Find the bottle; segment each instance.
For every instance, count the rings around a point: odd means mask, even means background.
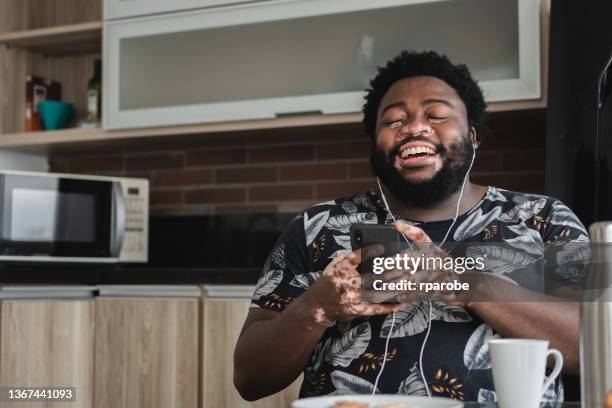
[[[99,123],[101,119],[101,71],[101,60],[96,58],[94,66],[94,76],[88,81],[87,102],[87,121],[92,122]]]
[[[612,361],[609,357],[612,353],[612,244],[612,222],[597,222],[590,226],[589,232],[592,244],[592,256],[587,277],[587,286],[585,290],[585,298],[581,306],[581,336],[580,343],[581,377],[581,390],[582,408],[599,408],[609,406],[610,396],[609,392],[612,388]],[[586,296],[589,291],[594,291],[596,298]]]

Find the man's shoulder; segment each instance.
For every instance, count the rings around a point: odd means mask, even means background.
[[[582,223],[572,210],[559,199],[546,195],[508,190],[492,186],[486,196],[492,201],[498,201],[497,205],[503,205],[505,210],[500,219],[511,221],[522,221],[531,220],[535,226],[542,225],[547,225],[570,228],[576,231],[580,235],[588,235],[586,229]]]
[[[524,210],[529,210],[533,215],[546,216],[550,216],[556,213],[563,213],[577,218],[571,209],[558,199],[553,197],[541,194],[522,192],[495,187],[490,187],[485,198],[497,205],[501,205],[507,209]]]
[[[516,191],[493,186],[491,186],[486,196],[494,201],[507,202],[513,205],[530,202],[537,202],[551,206],[556,203],[561,203],[558,199],[546,195]]]
[[[376,202],[376,197],[372,191],[366,191],[357,193],[351,196],[343,197],[315,204],[304,210],[303,215],[305,219],[311,219],[318,216],[321,217],[321,214],[326,214],[330,216],[355,214],[362,213],[376,213],[379,209]]]

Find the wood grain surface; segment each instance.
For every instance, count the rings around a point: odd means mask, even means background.
[[[198,396],[198,316],[199,308],[197,299],[108,298],[96,298],[95,381],[94,399],[96,408],[196,408]]]
[[[94,333],[94,300],[66,300],[48,301],[26,300],[22,301],[3,301],[1,305],[0,358],[0,387],[29,387],[76,386],[77,402],[53,403],[43,403],[37,402],[27,403],[1,402],[0,407],[7,408],[15,407],[42,408],[47,407],[88,408],[93,406],[93,355]]]
[[[253,402],[243,400],[233,385],[233,355],[235,346],[250,305],[250,299],[208,299],[203,300],[203,328],[202,377],[202,408],[229,407],[286,408],[297,398],[302,380],[302,375],[296,381],[283,391],[269,397]]]
[[[27,21],[27,29],[31,29],[54,26],[80,23],[92,21],[100,21],[102,18],[102,0],[22,0],[21,2],[26,9]]]

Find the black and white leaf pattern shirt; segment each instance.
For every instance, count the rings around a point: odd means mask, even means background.
[[[349,197],[317,204],[294,219],[281,236],[267,259],[252,299],[252,306],[281,312],[317,280],[328,263],[337,256],[351,251],[349,228],[352,223],[393,223],[375,193],[371,191]],[[448,242],[504,242],[524,251],[526,258],[541,256],[546,244],[564,241],[589,241],[586,229],[569,208],[557,200],[545,196],[520,193],[489,187],[483,199],[467,213],[460,216],[449,235]],[[461,307],[449,306],[440,301],[431,301],[432,326],[423,357],[423,369],[427,383],[433,395],[468,401],[493,401],[495,397],[487,341],[500,336],[474,313]],[[391,315],[357,318],[350,321],[337,322],[327,329],[314,350],[304,372],[304,380],[300,392],[301,397],[328,394],[361,394],[373,392],[375,380],[383,362],[385,340],[391,328]],[[375,391],[388,394],[427,395],[419,368],[419,354],[428,324],[430,304],[426,301],[407,304],[396,316],[390,338],[385,370]],[[440,242],[451,224],[451,220],[413,224],[421,228],[436,242]],[[528,281],[530,277],[519,271],[500,256],[495,271],[516,282]],[[558,379],[545,394],[544,401],[555,402],[563,401],[563,385]]]

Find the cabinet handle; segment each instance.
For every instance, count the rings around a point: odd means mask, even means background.
[[[289,117],[302,116],[317,115],[321,115],[324,113],[320,110],[312,110],[308,111],[287,112],[274,113],[277,118]]]

